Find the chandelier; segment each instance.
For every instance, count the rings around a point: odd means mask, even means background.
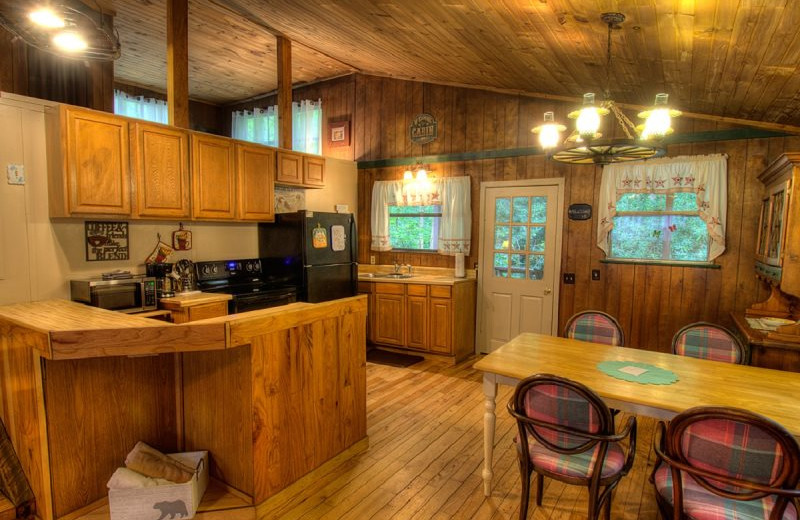
[[[644,124],[636,127],[627,116],[623,113],[610,96],[610,77],[612,61],[611,48],[612,30],[625,20],[625,15],[621,13],[603,13],[600,18],[608,26],[606,73],[604,100],[599,105],[595,105],[595,93],[584,93],[582,107],[569,113],[568,117],[575,120],[575,130],[560,144],[561,134],[567,128],[555,121],[553,112],[545,112],[543,124],[534,128],[531,132],[538,134],[541,147],[545,150],[550,158],[561,162],[575,164],[595,164],[602,165],[619,162],[639,160],[663,156],[667,151],[660,140],[672,132],[671,118],[680,116],[681,112],[667,107],[668,94],[662,93],[657,94],[654,105],[651,109],[639,113],[638,117],[645,120]],[[610,113],[614,115],[614,119],[626,137],[621,138],[604,137],[600,130],[602,118]]]

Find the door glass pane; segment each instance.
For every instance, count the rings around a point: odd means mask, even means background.
[[[509,245],[509,226],[495,226],[495,238],[494,249],[508,249]]]
[[[530,227],[530,251],[535,252],[544,252],[545,248],[545,227]]]
[[[511,254],[511,278],[516,278],[525,279],[525,272],[526,256],[528,255],[522,254]]]
[[[546,223],[547,201],[547,197],[531,197],[531,223]]]
[[[530,280],[542,280],[544,277],[544,255],[530,255],[529,260],[530,261],[529,268],[529,276],[528,276]]]
[[[513,222],[518,223],[527,223],[528,219],[528,204],[529,200],[528,197],[513,197]]]
[[[495,253],[494,256],[494,264],[493,264],[495,276],[504,277],[508,277],[508,271],[509,255],[504,253]]]
[[[525,226],[511,226],[511,242],[512,250],[517,251],[526,251],[526,232],[527,230]]]
[[[510,199],[506,198],[497,198],[495,202],[495,221],[498,223],[506,223],[510,221],[511,205]]]

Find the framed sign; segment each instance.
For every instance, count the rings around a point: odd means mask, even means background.
[[[425,144],[434,141],[438,135],[438,124],[434,117],[430,114],[423,113],[416,116],[410,126],[410,139],[412,143],[419,144]]]
[[[129,260],[129,233],[128,222],[98,221],[85,221],[86,261],[98,261]]]
[[[331,146],[350,146],[350,126],[349,121],[340,121],[338,122],[333,122],[329,123],[329,142]]]
[[[592,207],[590,204],[582,203],[578,203],[576,204],[571,204],[568,208],[568,216],[570,220],[587,220],[591,219],[592,215]]]

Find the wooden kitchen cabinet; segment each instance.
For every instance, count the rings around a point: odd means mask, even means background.
[[[428,307],[427,286],[423,285],[412,285],[408,284],[406,290],[407,290],[406,305],[406,346],[426,350],[428,347],[428,318],[429,314]]]
[[[405,301],[405,288],[403,284],[381,283],[375,286],[374,300],[375,304],[374,317],[374,339],[375,343],[401,346],[405,345],[406,312]]]
[[[184,323],[227,315],[228,313],[228,301],[232,297],[227,294],[205,293],[192,293],[166,298],[159,299],[159,308],[169,310],[171,313],[173,323]]]
[[[374,284],[370,282],[365,282],[359,281],[357,287],[358,294],[363,294],[367,296],[368,300],[368,310],[366,324],[366,338],[368,342],[374,342],[374,327],[373,323],[375,307],[373,289]]]
[[[235,198],[235,186],[236,180],[234,144],[233,140],[199,133],[191,133],[192,164],[192,217],[197,219],[232,220],[236,217]]]
[[[324,187],[325,160],[323,157],[317,156],[305,155],[303,158],[303,181],[304,185],[309,186]]]
[[[325,159],[319,156],[300,153],[287,150],[277,150],[277,165],[276,182],[280,184],[303,187],[315,187],[319,188],[324,186]]]
[[[453,324],[453,311],[452,300],[443,298],[431,298],[429,302],[430,331],[429,340],[429,349],[433,352],[447,354],[453,354],[453,340],[452,336]]]
[[[241,220],[264,221],[274,221],[275,217],[274,206],[274,186],[276,163],[276,150],[271,148],[237,142],[236,147],[237,198],[237,219]]]
[[[161,125],[137,122],[131,124],[131,138],[130,145],[134,175],[136,180],[136,202],[134,214],[139,217],[148,218],[188,218],[190,214],[190,189],[188,151],[189,140],[187,131]]]
[[[47,109],[47,132],[49,175],[49,204],[51,217],[87,216],[107,215],[112,216],[131,216],[131,178],[129,154],[129,128],[127,120],[107,113],[63,105]]]

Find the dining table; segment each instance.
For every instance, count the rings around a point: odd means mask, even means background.
[[[800,373],[790,372],[700,359],[632,348],[614,346],[534,333],[523,333],[476,362],[473,367],[483,373],[483,388],[485,399],[484,428],[484,464],[482,473],[485,496],[491,496],[493,472],[492,467],[495,431],[497,384],[515,386],[522,379],[537,374],[553,374],[581,383],[595,392],[612,408],[665,420],[669,420],[679,413],[696,406],[720,406],[742,408],[759,413],[781,424],[795,437],[800,437]],[[671,373],[675,382],[650,385],[624,379],[636,379],[637,367],[650,367],[653,373]],[[610,375],[599,367],[622,366],[624,374]]]

